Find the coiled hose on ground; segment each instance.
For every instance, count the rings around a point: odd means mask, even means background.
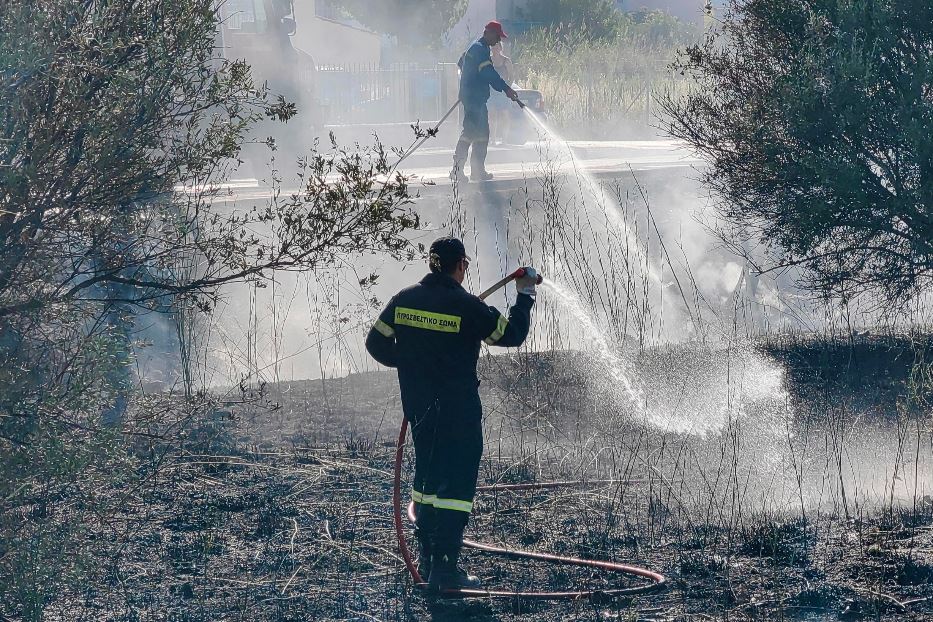
[[[639,595],[651,593],[664,589],[667,581],[662,574],[640,567],[600,560],[589,560],[521,550],[504,548],[464,539],[464,546],[496,555],[517,559],[527,559],[559,564],[593,568],[647,579],[651,582],[644,585],[597,590],[559,591],[524,591],[455,589],[444,591],[438,595],[445,598],[518,598],[544,600],[577,600]],[[394,471],[393,505],[395,526],[400,552],[415,585],[423,590],[426,585],[413,561],[404,532],[401,508],[401,475],[408,424],[407,420],[403,419],[397,444]],[[542,483],[482,486],[477,491],[533,490],[556,488],[582,484],[582,482],[544,482]],[[414,521],[414,505],[410,503],[407,510],[409,520]]]

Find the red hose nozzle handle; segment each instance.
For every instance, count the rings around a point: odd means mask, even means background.
[[[515,279],[524,278],[526,271],[524,267],[519,268],[510,275],[509,276],[510,279]],[[539,273],[537,276],[536,284],[539,285],[543,283],[543,276]]]
[[[479,299],[485,299],[493,293],[503,287],[511,281],[524,277],[526,273],[525,268],[520,268],[503,278],[488,289],[479,295]],[[543,282],[543,277],[539,274],[537,277],[536,284],[539,285]]]

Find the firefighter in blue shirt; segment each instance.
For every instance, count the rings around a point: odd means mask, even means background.
[[[411,426],[416,458],[412,494],[415,504],[420,573],[432,590],[479,587],[479,580],[463,571],[458,564],[463,534],[472,508],[482,450],[482,409],[478,389],[477,364],[481,343],[513,348],[523,344],[528,332],[537,279],[535,269],[525,268],[525,276],[516,281],[518,296],[507,317],[461,287],[470,260],[460,239],[448,237],[436,240],[430,247],[430,273],[415,285],[405,289],[393,297],[367,336],[366,349],[380,364],[397,368],[403,413]]]
[[[490,94],[490,87],[505,94],[514,101],[518,99],[516,92],[502,78],[492,65],[490,48],[507,36],[499,22],[491,21],[486,25],[483,36],[471,45],[458,61],[460,69],[460,99],[463,109],[463,129],[455,150],[453,168],[450,174],[451,180],[463,182],[467,180],[464,170],[467,154],[472,144],[471,171],[470,178],[474,181],[487,181],[492,179],[492,175],[485,170],[485,161],[489,139],[489,124],[487,104]]]

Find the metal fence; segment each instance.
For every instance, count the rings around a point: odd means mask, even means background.
[[[409,64],[401,64],[387,67],[371,65],[320,66],[316,69],[314,77],[316,94],[325,124],[332,125],[427,122],[438,120],[456,99],[456,84],[452,100],[450,68],[443,63],[426,67]]]
[[[440,119],[458,97],[458,70],[454,63],[439,63],[430,65],[398,64],[388,66],[353,64],[338,66],[310,66],[303,71],[302,80],[309,85],[323,125],[360,125],[421,123],[424,127]],[[517,80],[524,87],[541,91],[547,112],[554,120],[577,123],[585,121],[604,122],[623,117],[650,123],[654,98],[665,91],[685,88],[690,82],[666,70],[669,60],[657,59],[651,62],[620,59],[608,66],[582,74],[573,66],[540,68],[533,65],[515,67]]]

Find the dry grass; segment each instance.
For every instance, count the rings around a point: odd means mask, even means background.
[[[90,561],[82,582],[49,597],[45,620],[364,620],[771,619],[818,619],[829,615],[924,620],[933,614],[933,510],[928,475],[933,455],[928,423],[930,387],[925,340],[782,336],[751,342],[739,319],[745,300],[715,306],[686,268],[674,304],[656,304],[660,284],[647,269],[654,260],[676,268],[636,196],[620,194],[622,229],[592,195],[569,198],[560,180],[545,171],[542,192],[515,206],[500,251],[508,264],[530,263],[559,278],[607,332],[606,340],[629,374],[637,373],[644,400],[636,405],[619,394],[610,369],[559,305],[542,294],[535,312],[537,329],[528,346],[511,355],[481,359],[487,449],[480,476],[484,483],[582,479],[616,483],[543,492],[481,496],[469,534],[475,539],[546,551],[633,562],[659,569],[671,578],[671,590],[657,596],[609,603],[534,603],[499,601],[438,605],[425,600],[411,587],[396,550],[390,515],[391,447],[401,418],[397,384],[390,372],[375,372],[322,381],[263,384],[248,376],[237,400],[201,405],[161,396],[137,405],[139,424],[131,435],[135,471],[124,481],[103,482],[95,493],[109,509],[83,541]],[[617,579],[595,573],[519,563],[471,553],[468,561],[490,586],[604,587]],[[665,328],[690,318],[695,336],[678,346],[663,342]],[[478,228],[456,204],[443,225],[455,232]],[[325,305],[319,324],[328,326],[327,312],[341,318],[343,308]],[[702,425],[698,430],[669,425],[679,420]],[[334,350],[347,351],[348,331]]]
[[[547,366],[551,378],[573,383],[575,365],[569,357],[523,355],[484,361],[487,449],[480,480],[487,483],[577,478],[639,481],[549,491],[482,494],[468,534],[475,539],[530,549],[645,564],[669,575],[672,589],[660,595],[608,603],[541,603],[498,601],[434,605],[412,590],[396,549],[390,514],[392,439],[399,417],[392,373],[356,376],[325,383],[292,383],[277,411],[245,405],[234,408],[234,419],[208,417],[192,427],[188,450],[169,453],[158,470],[109,519],[116,535],[105,559],[109,571],[90,577],[82,589],[50,605],[46,619],[173,620],[411,620],[432,618],[449,620],[678,619],[801,619],[804,613],[922,620],[933,611],[933,535],[933,504],[928,499],[874,510],[851,499],[848,521],[838,498],[803,517],[797,508],[761,502],[779,487],[761,482],[744,453],[756,453],[738,422],[707,438],[664,433],[638,424],[602,431],[588,427],[595,403],[582,392],[553,403],[523,403],[513,384],[529,366]],[[491,587],[605,587],[618,584],[618,578],[586,571],[515,562],[469,552],[468,563]],[[816,375],[793,374],[795,394],[804,396],[827,384]],[[798,419],[796,426],[811,426],[810,445],[829,444],[836,429]],[[388,406],[386,420],[361,416],[364,404]],[[864,403],[881,403],[871,383],[865,383]],[[824,460],[825,478],[834,480],[835,461]],[[789,372],[801,360],[786,356]],[[831,385],[851,394],[849,384]]]

